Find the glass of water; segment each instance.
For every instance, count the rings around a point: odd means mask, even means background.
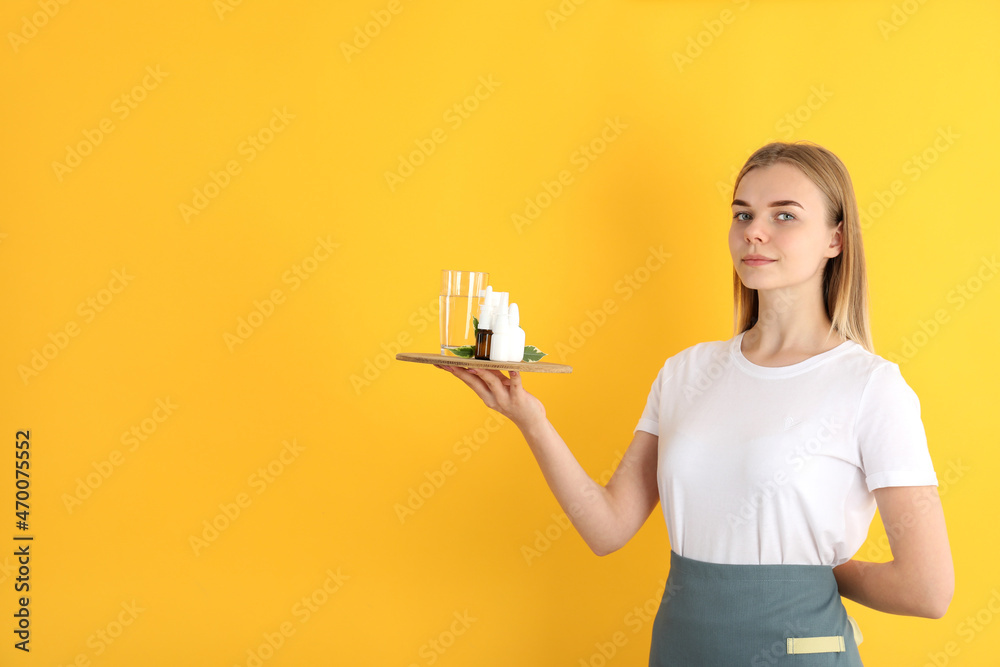
[[[487,287],[489,274],[482,272],[442,270],[441,277],[441,289],[439,299],[439,310],[441,355],[460,356],[453,352],[456,348],[475,345],[475,332],[473,317],[478,315],[479,293]]]

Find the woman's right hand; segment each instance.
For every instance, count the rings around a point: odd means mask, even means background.
[[[455,375],[467,385],[482,399],[486,406],[504,415],[523,431],[532,425],[545,420],[545,408],[538,399],[523,389],[520,372],[511,370],[508,377],[498,370],[490,369],[471,369],[433,364],[438,368]]]

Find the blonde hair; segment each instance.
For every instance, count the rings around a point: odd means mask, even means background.
[[[828,260],[824,268],[822,288],[825,310],[832,323],[830,333],[837,332],[874,353],[869,321],[866,271],[858,208],[851,179],[845,166],[830,150],[809,142],[774,142],[763,146],[750,156],[735,180],[734,195],[743,177],[754,168],[771,166],[778,162],[784,162],[799,168],[821,191],[827,203],[827,217],[831,228],[839,222],[843,223],[841,232],[842,244],[841,253]],[[744,286],[734,266],[734,327],[736,333],[746,332],[758,321],[759,305],[757,291]]]

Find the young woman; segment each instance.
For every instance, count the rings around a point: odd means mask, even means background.
[[[840,596],[883,612],[937,618],[946,613],[954,588],[953,563],[917,397],[894,365],[873,353],[868,321],[865,266],[857,206],[848,171],[836,156],[820,146],[801,142],[768,144],[752,155],[736,178],[729,243],[734,269],[736,335],[729,340],[700,343],[667,359],[654,381],[625,457],[605,487],[589,478],[547,418],[543,405],[524,389],[520,374],[437,366],[458,376],[491,408],[508,417],[521,430],[556,498],[592,551],[602,556],[623,547],[661,501],[671,545],[669,582],[653,626],[650,665],[860,665],[858,626],[847,615]],[[876,506],[886,527],[893,560],[882,564],[851,559],[865,540]]]

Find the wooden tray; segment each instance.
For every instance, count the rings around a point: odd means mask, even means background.
[[[572,366],[545,362],[505,362],[471,359],[432,353],[397,353],[395,359],[401,361],[449,366],[456,366],[464,368],[480,368],[502,370],[514,370],[522,372],[557,373],[572,373]]]

